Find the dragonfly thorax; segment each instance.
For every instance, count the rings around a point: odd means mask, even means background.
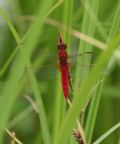
[[[63,55],[59,57],[60,65],[63,66],[67,66],[68,62],[67,61],[67,57],[64,55]]]

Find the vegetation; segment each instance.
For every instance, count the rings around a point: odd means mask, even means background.
[[[1,45],[0,50],[0,144],[14,143],[35,144],[75,144],[79,143],[80,138],[88,144],[120,144],[120,95],[119,91],[120,83],[120,53],[119,49],[120,41],[120,1],[105,0],[75,0],[61,0],[57,1],[51,0],[26,0],[10,1],[8,0],[4,2],[1,0],[0,9],[0,41]],[[91,52],[91,54],[85,54],[81,56],[70,57],[71,66],[72,84],[74,88],[74,91],[69,93],[69,97],[70,101],[66,101],[63,95],[61,84],[60,72],[57,69],[57,57],[58,51],[57,47],[58,31],[62,33],[63,40],[67,45],[67,53],[74,55],[87,52]],[[78,126],[80,131],[76,131]]]

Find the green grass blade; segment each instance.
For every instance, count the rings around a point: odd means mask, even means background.
[[[81,1],[83,4],[86,11],[89,15],[91,17],[91,21],[92,19],[94,26],[93,24],[93,28],[95,26],[100,34],[105,41],[107,37],[107,34],[101,23],[96,15],[91,7],[89,3],[89,1],[85,1],[81,0]]]
[[[62,21],[64,25],[66,25],[68,27],[72,27],[72,22],[73,8],[73,0],[67,0],[64,2],[63,11],[63,17]],[[67,45],[68,50],[66,51],[70,52],[71,40],[71,36],[69,35],[70,34],[64,31],[63,32],[63,38],[65,42]]]
[[[81,90],[76,94],[79,96],[75,96],[75,97],[72,104],[72,109],[70,110],[69,111],[64,121],[63,122],[60,133],[59,139],[57,143],[55,144],[63,144],[67,143],[67,141],[71,131],[76,119],[79,115],[80,110],[82,109],[88,100],[89,98],[90,93],[96,82],[104,69],[104,67],[109,61],[113,54],[114,50],[118,45],[120,40],[120,32],[115,39],[111,42],[106,51],[102,53],[102,54],[97,61],[96,65],[97,66],[93,68],[89,76],[89,77],[86,78],[81,86]],[[65,137],[62,136],[66,135],[65,136]]]
[[[97,111],[99,106],[100,100],[102,98],[100,98],[102,94],[102,90],[103,84],[99,84],[101,85],[97,88],[97,92],[96,94],[93,98],[91,102],[91,103],[88,115],[85,129],[86,131],[86,135],[88,143],[91,143],[92,135],[94,129],[96,117],[97,117]],[[113,21],[110,33],[108,37],[108,39],[110,39],[115,36],[116,33],[114,32],[117,31],[113,29],[113,28],[118,26],[118,22],[119,20],[117,19],[118,17],[119,6],[118,5],[118,9],[116,15],[116,16]],[[104,79],[106,78],[104,75],[103,80],[105,81]]]
[[[97,116],[99,106],[101,97],[101,93],[103,88],[104,81],[102,81],[98,86],[96,90],[95,95],[93,95],[90,105],[89,112],[87,118],[86,124],[85,125],[85,129],[87,141],[88,144],[90,144],[92,139],[94,129],[95,125],[96,118]],[[104,79],[104,78],[105,77],[101,78]]]
[[[51,5],[51,1],[46,2],[45,5],[46,6],[42,7],[43,9],[42,14],[41,12],[36,21],[36,23],[35,23],[30,27],[28,31],[25,35],[22,40],[22,43],[28,36],[29,38],[30,33],[34,30],[32,29],[35,29],[37,25],[38,22],[39,24],[39,21],[45,21],[45,18],[53,12],[63,1],[63,0],[58,1],[51,9],[50,7],[50,11],[49,9],[47,13],[46,11],[47,10],[43,8],[50,5]],[[52,3],[53,3],[53,2],[52,1]]]
[[[120,122],[111,128],[106,132],[99,138],[94,142],[92,143],[95,144],[99,144],[100,143],[111,134],[116,130],[119,128],[120,128]]]
[[[1,67],[0,73],[0,77],[2,77],[5,72],[12,61],[15,57],[16,53],[17,55],[18,49],[16,48],[12,53],[2,68]]]
[[[0,7],[0,13],[9,27],[18,45],[19,44],[21,43],[21,40],[14,27],[7,15],[5,11]]]
[[[119,16],[120,12],[120,2],[119,2],[117,7],[116,10],[116,11],[112,24],[109,34],[108,40],[106,41],[111,41],[112,37],[113,39],[117,33],[120,26],[120,14]],[[117,58],[114,56],[111,60],[109,64],[109,68],[111,68],[115,62],[118,58]]]
[[[33,25],[32,28],[31,32],[32,34],[29,33],[29,36],[27,38],[24,42],[24,47],[23,45],[19,47],[20,49],[21,55],[17,57],[16,62],[14,65],[14,67],[11,71],[10,76],[7,82],[6,83],[4,88],[1,94],[2,96],[0,103],[0,114],[2,118],[1,117],[0,130],[0,143],[2,143],[3,137],[3,132],[7,121],[10,114],[10,111],[13,104],[14,103],[17,96],[18,86],[19,88],[19,83],[21,80],[22,75],[26,65],[27,61],[30,57],[31,53],[32,52],[34,47],[38,40],[38,38],[42,30],[43,25],[43,21],[49,13],[48,9],[50,8],[51,4],[50,0],[49,3],[50,4],[46,6],[48,7],[44,7],[44,11],[40,12],[42,11],[39,12],[39,16],[38,18]],[[5,107],[5,109],[2,108]],[[40,14],[42,13],[43,15]],[[42,17],[42,21],[41,19]]]
[[[87,34],[92,37],[96,37],[93,35],[95,35],[95,31],[96,31],[95,27],[93,27],[94,24],[89,15],[88,11],[85,9],[84,8],[84,13],[83,18],[81,31],[86,34]],[[78,89],[79,83],[79,81],[81,86],[82,82],[83,80],[84,82],[84,78],[88,75],[89,71],[89,69],[85,67],[81,69],[80,67],[77,67],[76,72],[75,87],[76,91],[75,89],[74,95],[77,96],[77,94],[76,94]],[[88,44],[83,41],[80,41],[79,50],[79,52],[92,51],[92,46]],[[89,3],[91,4],[91,9],[93,9],[93,10],[97,16],[99,9],[99,1],[93,0]],[[81,65],[87,65],[89,66],[91,62],[91,56],[89,55],[84,55],[86,56],[82,57],[80,61]],[[88,135],[86,135],[86,140],[88,140]],[[84,123],[84,118],[83,116],[82,123]],[[83,3],[85,4],[83,5],[86,5],[87,1]],[[78,61],[77,63],[79,63]]]
[[[34,95],[36,102],[37,105],[39,109],[39,114],[38,114],[39,116],[41,127],[42,132],[43,140],[45,144],[49,144],[51,143],[49,130],[48,129],[48,124],[46,115],[43,103],[42,101],[39,87],[35,77],[31,70],[28,68],[32,67],[29,61],[27,64],[28,69],[27,69],[31,84],[31,86],[33,90]]]
[[[120,144],[120,139],[119,137],[118,144]]]
[[[93,26],[93,24],[92,20],[91,20],[89,15],[87,11],[85,10],[87,9],[85,9],[83,18],[81,31],[84,33],[85,33],[91,36],[92,37],[94,37],[95,33],[95,29],[96,30]],[[75,82],[75,89],[78,89],[79,87],[79,82],[81,85],[82,81],[80,81],[84,79],[84,77],[86,77],[89,71],[88,68],[85,67],[81,69],[81,67],[77,67],[76,71]],[[79,53],[88,51],[92,51],[92,46],[88,44],[83,41],[80,41],[79,48]],[[84,57],[82,56],[80,60],[80,57],[78,62],[77,60],[78,65],[87,65],[89,66],[91,62],[91,57],[90,55],[85,55]],[[93,0],[92,2],[91,0],[91,4],[96,14],[98,13],[98,0],[97,2]],[[76,91],[74,92],[76,93]],[[74,95],[76,96],[76,94]]]
[[[60,86],[61,85],[60,80],[60,78],[59,75],[56,81],[56,85],[55,89],[56,87],[55,97],[56,95],[55,100],[54,108],[55,108],[54,114],[54,118],[53,133],[53,139],[54,143],[53,141],[54,144],[57,140],[59,136],[60,122],[61,124],[62,118],[63,114],[62,116],[63,110],[62,112],[63,108],[63,103],[64,105],[63,101],[64,101],[62,90]]]
[[[120,2],[118,2],[118,7],[117,5],[116,11],[112,24],[109,35],[108,41],[109,41],[113,38],[114,38],[117,33],[117,31],[120,25],[120,14],[119,16],[120,12]]]
[[[103,91],[103,95],[109,98],[115,98],[119,100],[120,98],[119,88],[120,87],[116,88],[112,86],[106,86],[104,90]]]
[[[91,142],[91,140],[94,128],[96,116],[97,116],[97,111],[99,104],[100,96],[101,86],[99,89],[99,86],[96,89],[96,91],[92,99],[92,102],[91,102],[89,111],[85,125],[85,129],[86,139],[87,143],[90,144]],[[92,26],[95,25],[95,18],[97,17],[99,10],[99,1],[93,0],[92,1],[88,3],[87,1],[85,2],[84,3],[85,10],[86,14],[88,17],[89,18],[90,16],[90,20],[88,20],[90,21],[86,20],[86,26],[85,30],[90,31],[92,31],[92,33],[88,33],[89,36],[90,34],[93,38],[95,33],[95,28]],[[105,33],[103,28],[102,27],[100,23],[99,26],[100,27],[102,28],[102,36],[104,32]],[[91,24],[89,28],[89,30],[87,30],[88,24],[91,23]],[[86,51],[89,51],[89,47],[92,47],[88,45],[88,50]],[[88,10],[90,10],[89,14],[88,11]],[[97,103],[94,102],[97,100]],[[86,61],[88,61],[87,58]],[[82,72],[85,73],[85,71]],[[98,84],[100,85],[102,84]],[[98,22],[99,24],[99,21]]]
[[[7,128],[9,128],[9,129],[15,126],[16,125],[26,117],[32,112],[33,112],[33,110],[32,106],[30,106],[16,116],[7,124]]]

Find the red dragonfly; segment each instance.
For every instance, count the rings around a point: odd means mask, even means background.
[[[67,46],[63,41],[61,36],[59,31],[58,36],[58,54],[60,69],[61,75],[62,87],[64,96],[66,100],[68,99],[69,87],[69,85],[72,91],[73,91],[72,83],[71,81],[70,68],[70,64],[68,60],[68,55],[66,50]],[[92,52],[87,52],[85,53],[89,54]]]
[[[61,84],[64,96],[67,101],[68,97],[69,91],[69,86],[72,92],[73,90],[71,79],[70,69],[71,63],[69,63],[69,58],[73,56],[69,56],[66,50],[67,46],[63,41],[61,35],[59,31],[58,34],[58,56],[57,58],[59,59],[59,63],[56,65],[60,67],[59,68],[61,76]],[[57,66],[55,65],[50,66],[52,65],[48,66],[42,66],[41,70],[39,71],[38,72],[39,76],[43,76],[41,78],[45,77],[49,77],[50,76],[51,78],[51,74],[49,75],[50,70],[51,71],[54,76],[55,74],[55,73],[53,74],[53,72],[55,72],[52,67],[55,66],[53,67]],[[80,56],[84,54],[91,54],[91,52],[83,52],[85,53],[77,54],[77,56]],[[49,70],[45,70],[44,68],[49,68]],[[76,56],[74,55],[73,55],[74,57]]]
[[[70,72],[70,65],[68,61],[68,55],[66,50],[67,46],[67,45],[63,43],[60,33],[59,31],[58,40],[58,52],[59,62],[61,75],[62,87],[64,96],[67,101],[68,96],[69,86],[69,84],[72,91],[73,91],[71,79]]]

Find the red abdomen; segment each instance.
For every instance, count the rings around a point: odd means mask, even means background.
[[[67,66],[63,66],[61,70],[61,74],[62,84],[63,91],[66,101],[68,97],[68,95],[69,81],[68,76],[68,71],[66,67]]]

